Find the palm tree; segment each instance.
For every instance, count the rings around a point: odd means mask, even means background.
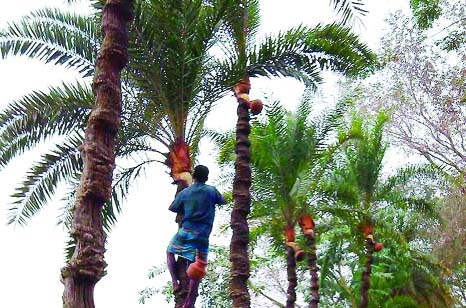
[[[452,291],[445,278],[452,274],[449,269],[433,255],[431,251],[422,248],[422,246],[429,246],[430,239],[425,231],[430,229],[431,225],[438,225],[438,217],[427,218],[423,215],[415,212],[404,209],[400,211],[394,211],[385,216],[391,221],[395,222],[393,231],[403,235],[401,238],[393,235],[389,245],[388,252],[390,255],[390,259],[386,260],[384,265],[387,272],[392,273],[393,278],[389,280],[390,299],[383,307],[391,307],[389,302],[396,301],[399,297],[408,298],[415,303],[416,307],[420,306],[433,307],[451,307],[453,303]],[[381,306],[383,302],[379,301]]]
[[[115,212],[119,211],[121,200],[127,195],[131,182],[141,174],[143,169],[153,162],[165,163],[170,169],[170,173],[181,190],[184,184],[179,178],[188,179],[205,117],[215,102],[226,93],[227,88],[219,75],[219,65],[214,62],[210,50],[215,42],[215,36],[221,28],[222,19],[231,7],[228,0],[208,1],[155,1],[137,1],[134,10],[134,20],[129,33],[130,62],[124,73],[123,86],[123,111],[116,143],[116,157],[122,161],[137,157],[134,166],[116,169],[112,192],[112,199],[104,205],[104,223],[107,230],[110,224],[116,220]],[[26,181],[19,187],[14,195],[16,201],[11,210],[11,221],[23,224],[44,206],[61,181],[71,183],[68,205],[64,209],[70,209],[76,197],[74,191],[83,166],[82,159],[77,150],[78,145],[83,142],[83,130],[91,109],[93,96],[90,88],[84,85],[65,84],[45,92],[35,92],[12,104],[0,114],[1,137],[0,160],[2,166],[8,164],[10,160],[52,136],[60,135],[59,144],[34,165]],[[0,48],[4,57],[10,54],[24,55],[76,69],[85,76],[92,75],[96,52],[100,45],[99,14],[84,16],[45,9],[33,13],[18,23],[10,24],[1,35]],[[63,219],[68,226],[71,221],[70,214],[64,214]],[[98,13],[102,8],[99,1],[93,1]],[[183,291],[176,301],[183,303]]]
[[[190,153],[195,152],[205,117],[213,104],[238,80],[245,74],[253,76],[280,74],[306,80],[317,80],[317,63],[351,71],[360,67],[369,54],[364,45],[358,43],[356,38],[338,26],[322,27],[304,45],[301,38],[306,29],[300,28],[275,38],[268,38],[264,43],[274,43],[271,48],[285,42],[288,34],[292,34],[290,50],[298,54],[297,50],[323,45],[325,50],[342,57],[308,56],[283,56],[285,51],[270,52],[266,44],[262,48],[247,54],[249,62],[227,61],[220,63],[213,61],[209,51],[222,27],[222,20],[237,11],[230,1],[154,1],[136,1],[134,22],[129,39],[130,64],[124,75],[122,125],[117,137],[116,154],[119,159],[131,158],[139,154],[148,154],[148,159],[138,160],[133,167],[116,169],[111,202],[106,203],[104,209],[104,224],[108,227],[114,220],[122,199],[127,195],[130,184],[149,163],[156,162],[166,163],[171,169],[171,175],[176,179],[191,168]],[[82,169],[82,159],[76,149],[83,140],[83,131],[93,100],[90,88],[80,84],[65,84],[45,92],[35,92],[10,106],[0,116],[2,142],[0,160],[3,167],[12,159],[51,136],[58,135],[62,137],[55,149],[43,156],[42,160],[33,166],[30,174],[14,195],[17,200],[11,210],[11,221],[23,224],[43,207],[61,181],[71,183],[71,191],[66,209],[70,209],[76,196],[73,192]],[[95,54],[100,44],[98,15],[85,17],[53,10],[39,10],[19,23],[10,25],[1,35],[0,48],[4,57],[10,54],[24,55],[76,69],[85,76],[92,75]],[[342,43],[343,52],[336,53],[332,43],[338,36],[347,38]],[[303,73],[299,69],[312,62],[313,66]],[[353,64],[345,66],[340,63],[341,58]],[[94,7],[101,9],[100,1],[94,1]],[[64,215],[64,220],[69,224],[71,215]],[[169,154],[164,153],[163,147],[168,149]],[[274,66],[283,68],[271,70]]]
[[[251,180],[249,138],[250,129],[248,108],[251,104],[248,94],[251,87],[249,78],[261,76],[271,77],[276,76],[292,77],[314,86],[320,81],[319,72],[321,68],[329,68],[349,74],[355,74],[364,68],[370,66],[373,56],[364,44],[359,43],[357,37],[349,33],[348,29],[335,24],[313,28],[300,27],[283,32],[274,37],[267,37],[263,43],[256,44],[255,38],[260,24],[259,5],[258,0],[236,0],[237,9],[229,17],[227,21],[229,34],[225,49],[227,56],[224,65],[230,80],[236,83],[232,90],[238,102],[236,133],[236,148],[235,177],[233,186],[234,206],[231,217],[232,238],[230,248],[230,259],[232,263],[232,278],[230,284],[230,291],[234,307],[250,307],[250,301],[247,286],[247,280],[249,276],[249,259],[248,254],[249,232],[247,217],[250,211],[250,192]]]
[[[448,307],[451,302],[451,293],[444,278],[447,273],[443,265],[433,258],[431,252],[424,250],[429,244],[426,240],[423,228],[435,223],[436,219],[426,219],[426,215],[417,213],[409,209],[397,209],[389,208],[380,210],[379,216],[384,218],[381,223],[377,225],[377,235],[384,239],[385,248],[375,256],[375,262],[372,268],[370,300],[369,307],[433,307]],[[321,267],[321,282],[324,307],[348,306],[354,308],[358,307],[357,293],[360,289],[361,276],[358,272],[361,265],[358,256],[362,242],[353,240],[361,233],[355,234],[356,228],[351,228],[348,219],[339,219],[334,217],[321,220],[320,227],[327,230],[321,234],[319,259]],[[352,277],[347,273],[354,273]]]
[[[344,104],[320,117],[311,120],[309,116],[312,109],[310,90],[303,97],[296,113],[291,114],[276,102],[268,111],[266,121],[254,120],[251,135],[251,164],[254,182],[252,193],[254,205],[250,218],[254,221],[260,221],[259,226],[252,231],[255,236],[265,233],[272,237],[275,247],[286,248],[288,290],[286,307],[294,307],[296,299],[296,257],[301,253],[295,241],[295,227],[300,220],[309,245],[308,263],[311,276],[311,288],[312,292],[311,307],[317,307],[319,301],[318,288],[318,279],[316,261],[315,239],[313,230],[315,226],[308,226],[306,219],[313,219],[306,213],[313,212],[310,202],[316,202],[318,198],[317,183],[325,168],[325,163],[338,146],[337,144],[331,145],[330,137],[343,113]],[[220,148],[220,163],[229,163],[232,158],[229,154],[234,144],[231,133],[224,134],[214,134],[214,139]]]
[[[211,1],[205,6],[202,1],[137,1],[134,10],[134,22],[131,26],[129,40],[130,63],[124,72],[123,89],[123,112],[116,145],[117,157],[127,159],[135,155],[145,155],[149,158],[138,159],[135,167],[116,169],[117,180],[114,184],[114,206],[118,206],[122,198],[126,195],[129,181],[138,176],[146,165],[155,162],[164,163],[170,167],[171,174],[176,181],[180,173],[190,171],[191,161],[196,150],[205,117],[214,103],[227,92],[226,82],[217,82],[218,69],[209,53],[221,24],[221,17],[227,13],[228,1]],[[91,109],[93,97],[91,89],[83,84],[64,84],[44,92],[35,92],[10,105],[0,115],[1,134],[2,138],[0,157],[1,166],[7,165],[13,158],[34,147],[51,136],[61,136],[57,149],[43,156],[43,160],[32,168],[30,177],[17,189],[15,206],[11,210],[11,221],[23,224],[40,209],[54,192],[59,181],[71,181],[83,166],[79,156],[74,149],[83,141],[83,129]],[[100,45],[99,15],[82,16],[51,9],[44,9],[32,13],[19,22],[10,24],[1,34],[0,47],[3,58],[12,55],[22,55],[66,66],[79,71],[85,77],[93,74],[95,55]],[[93,1],[94,7],[101,9],[98,1]],[[111,206],[107,212],[113,213]]]
[[[127,25],[132,18],[132,0],[120,1],[108,0],[103,9],[102,23],[103,37],[103,43],[96,62],[96,69],[93,84],[96,101],[88,120],[85,135],[85,139],[81,149],[85,167],[82,174],[73,211],[73,219],[70,233],[76,243],[72,258],[62,270],[62,277],[65,288],[63,296],[63,307],[70,308],[94,308],[93,290],[95,285],[105,273],[104,251],[105,237],[102,221],[102,206],[111,197],[112,177],[115,161],[114,149],[121,111],[121,89],[120,72],[126,66],[128,59]]]
[[[341,206],[330,205],[322,209],[330,212],[344,220],[355,232],[362,235],[361,239],[365,241],[365,256],[361,282],[359,308],[366,308],[369,304],[368,294],[373,261],[373,253],[383,248],[383,244],[375,242],[374,237],[375,226],[384,229],[384,217],[382,213],[388,208],[410,208],[430,215],[434,214],[432,200],[427,199],[423,196],[412,196],[402,187],[411,179],[425,171],[415,168],[406,168],[401,170],[396,174],[384,180],[382,176],[382,168],[387,146],[383,139],[383,128],[388,118],[385,113],[380,112],[373,123],[364,120],[362,116],[353,115],[348,130],[351,135],[359,137],[348,142],[344,148],[336,167],[329,172],[328,179],[323,182],[323,190],[329,192],[329,199],[334,198],[342,202]],[[386,230],[390,229],[385,225]]]
[[[284,109],[276,105],[268,112],[269,118],[268,123],[254,127],[252,135],[252,164],[254,172],[254,196],[258,203],[254,208],[252,217],[256,218],[273,213],[272,221],[279,225],[269,227],[285,230],[285,246],[287,250],[287,268],[289,285],[288,290],[287,307],[293,307],[296,299],[296,247],[293,243],[295,226],[299,221],[308,246],[308,264],[311,277],[311,292],[310,307],[317,307],[319,301],[314,224],[310,213],[316,211],[312,209],[311,202],[315,203],[318,199],[317,184],[325,168],[326,163],[331,157],[331,153],[339,146],[330,144],[332,130],[336,127],[344,109],[343,105],[334,110],[316,119],[310,120],[309,115],[311,111],[310,96],[305,95],[295,115],[287,114]],[[281,226],[281,222],[285,222],[285,226]],[[271,234],[277,233],[270,230]]]

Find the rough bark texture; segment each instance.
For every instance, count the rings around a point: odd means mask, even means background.
[[[310,273],[311,279],[311,299],[309,305],[310,308],[317,308],[320,300],[319,291],[318,275],[317,258],[315,239],[314,235],[310,233],[305,233],[304,235],[306,239],[306,243],[309,250],[308,255],[308,265]]]
[[[174,292],[175,302],[175,308],[182,308],[189,291],[189,278],[187,274],[187,270],[189,263],[189,261],[179,256],[176,262],[176,273],[180,284],[180,288]]]
[[[175,183],[177,186],[177,190],[175,196],[179,194],[182,190],[188,187],[189,187],[188,183],[184,181],[176,181]],[[184,212],[182,211],[181,211],[176,214],[175,222],[178,224],[178,227],[181,228],[181,224],[184,216]]]
[[[295,307],[296,297],[297,277],[296,272],[296,266],[295,253],[293,248],[289,246],[286,247],[287,251],[287,278],[288,282],[287,295],[286,308],[293,308]]]
[[[362,274],[361,291],[361,297],[360,301],[359,308],[367,308],[369,302],[368,298],[368,294],[370,287],[370,281],[371,269],[373,261],[374,243],[374,242],[371,238],[367,238],[366,241],[366,252],[365,269],[364,269]]]
[[[238,119],[236,127],[236,147],[235,176],[233,186],[234,207],[232,212],[230,225],[233,231],[230,247],[230,260],[232,263],[230,283],[230,296],[232,299],[233,307],[242,308],[250,307],[250,296],[248,291],[247,282],[250,275],[250,268],[248,251],[249,239],[249,229],[247,217],[250,212],[250,204],[251,200],[250,193],[251,179],[250,156],[250,143],[249,139],[250,129],[250,119],[247,106],[248,102],[246,97],[249,92],[249,80],[245,79],[243,83],[235,86],[234,91],[239,104],[237,110]]]
[[[104,204],[110,197],[113,171],[115,164],[114,150],[116,133],[120,123],[121,107],[121,92],[120,73],[128,61],[127,50],[127,25],[131,19],[132,9],[132,0],[109,0],[104,8],[102,21],[103,41],[97,60],[93,88],[96,99],[94,107],[89,118],[86,130],[84,143],[81,148],[84,164],[84,168],[77,194],[73,212],[73,219],[70,232],[75,241],[75,250],[71,259],[62,270],[62,279],[64,284],[63,303],[63,308],[90,308],[94,307],[93,291],[96,284],[105,274],[104,250],[105,236],[102,225],[102,208]]]
[[[180,284],[179,290],[174,290],[175,308],[182,308],[186,298],[189,291],[189,278],[187,274],[187,270],[189,263],[189,261],[179,256],[176,262],[176,276]],[[176,181],[177,188],[176,195],[189,186],[185,181]],[[183,213],[179,212],[176,216],[175,221],[178,225],[181,229],[181,224],[183,217]]]
[[[175,179],[182,173],[186,172],[190,173],[192,168],[191,160],[190,155],[190,149],[187,143],[181,138],[176,138],[178,139],[174,143],[170,145],[170,151],[167,155],[167,160],[166,158],[165,164],[169,167],[171,171],[170,175]]]

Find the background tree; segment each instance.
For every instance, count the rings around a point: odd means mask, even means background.
[[[429,240],[432,244],[432,252],[435,257],[444,270],[443,276],[450,288],[455,302],[455,307],[462,307],[466,306],[466,296],[465,292],[466,280],[465,274],[466,262],[465,242],[466,236],[466,216],[459,213],[464,213],[465,199],[463,188],[451,184],[447,189],[447,194],[442,200],[442,206],[440,210],[440,216],[442,219],[442,224],[433,226],[426,231]]]
[[[234,307],[249,307],[249,297],[246,283],[249,276],[248,246],[249,229],[246,216],[250,213],[250,190],[251,181],[249,141],[250,126],[249,121],[248,106],[253,104],[248,95],[251,87],[249,77],[270,76],[293,77],[310,85],[314,85],[320,81],[319,72],[320,68],[330,68],[350,74],[355,74],[364,68],[371,65],[372,55],[364,45],[358,42],[357,37],[349,33],[349,30],[335,24],[311,29],[300,27],[286,31],[275,37],[267,37],[263,43],[256,44],[255,39],[260,19],[258,1],[237,0],[237,10],[227,20],[230,40],[226,41],[227,59],[224,63],[225,70],[229,72],[232,81],[236,82],[233,91],[238,101],[237,144],[235,151],[237,153],[235,166],[236,170],[233,191],[235,205],[233,209],[231,225],[233,232],[231,243],[232,278],[230,288]]]
[[[386,63],[383,70],[360,88],[359,94],[365,99],[364,104],[370,110],[381,108],[390,109],[397,120],[389,123],[391,136],[409,151],[414,150],[431,162],[450,169],[454,174],[464,176],[464,164],[463,131],[464,109],[462,105],[465,96],[464,79],[464,61],[460,60],[465,56],[464,44],[453,36],[458,36],[458,30],[465,21],[465,13],[458,1],[431,1],[433,5],[438,6],[438,10],[452,12],[445,17],[447,26],[437,23],[431,25],[435,28],[427,30],[418,27],[413,19],[398,13],[389,19],[390,32],[382,41],[383,50],[381,55]],[[421,8],[430,7],[420,2]]]
[[[379,228],[390,230],[384,219],[385,211],[390,208],[407,208],[423,212],[427,215],[433,215],[434,211],[432,202],[424,196],[414,196],[403,190],[403,185],[413,176],[421,171],[411,168],[403,169],[397,174],[386,179],[382,177],[383,162],[387,146],[383,139],[383,129],[388,117],[381,112],[375,120],[371,123],[360,116],[353,115],[348,128],[350,135],[359,137],[348,141],[342,151],[342,157],[337,157],[336,167],[329,172],[328,180],[324,181],[323,188],[330,196],[343,203],[339,206],[329,205],[329,208],[322,207],[323,210],[327,210],[343,220],[350,227],[341,231],[348,232],[346,236],[357,234],[355,245],[360,246],[365,241],[365,256],[359,259],[360,265],[363,269],[360,288],[361,296],[358,307],[369,307],[369,293],[373,261],[373,253],[384,247],[375,240],[379,237]],[[353,296],[353,303],[357,302]]]
[[[465,55],[464,35],[465,12],[461,2],[453,1],[432,1],[436,11],[433,19],[426,24],[416,16],[414,20],[400,14],[393,16],[390,20],[390,33],[384,37],[382,55],[386,62],[384,70],[358,89],[364,100],[363,105],[372,111],[378,108],[390,108],[396,121],[389,122],[390,136],[394,143],[402,146],[407,153],[418,155],[439,166],[451,176],[450,185],[455,188],[444,190],[445,200],[440,202],[446,213],[451,205],[450,201],[456,199],[464,184],[464,172],[465,168],[463,140],[464,131],[464,108],[463,103],[465,95],[464,81],[465,63],[461,60]],[[447,238],[461,238],[463,229],[458,224]],[[452,274],[456,284],[463,284],[465,279],[453,274],[458,271],[453,269]],[[445,224],[435,228],[435,233],[449,227],[445,220]],[[445,256],[439,256],[439,260],[445,257],[445,264],[450,264]],[[461,301],[462,295],[456,293],[457,301]],[[460,247],[444,251],[461,251]],[[464,266],[464,262],[453,267]]]
[[[297,284],[295,256],[305,252],[296,247],[295,234],[295,229],[299,219],[315,211],[310,204],[318,201],[317,183],[325,168],[325,162],[330,153],[335,150],[336,145],[331,145],[332,132],[338,124],[338,119],[342,116],[344,105],[340,106],[333,111],[310,118],[313,105],[310,90],[303,97],[300,105],[295,113],[288,112],[276,102],[266,111],[267,118],[253,121],[253,125],[251,133],[251,163],[253,174],[252,200],[254,205],[250,220],[253,226],[252,233],[253,241],[257,241],[257,237],[264,236],[273,240],[274,246],[277,251],[286,250],[288,289],[286,307],[294,307],[296,300],[296,289]],[[220,151],[220,162],[226,166],[235,158],[231,156],[231,150],[234,144],[232,133],[216,134],[215,139]],[[314,291],[310,300],[312,306],[316,306],[319,300],[317,277],[316,254],[315,247],[309,247],[309,263],[312,279],[311,289]],[[314,234],[310,236],[314,241]]]

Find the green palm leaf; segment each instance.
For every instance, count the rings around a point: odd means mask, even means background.
[[[331,4],[333,5],[335,10],[340,14],[342,18],[342,23],[345,24],[353,19],[359,15],[364,16],[369,12],[364,8],[364,4],[362,0],[331,0]]]
[[[99,28],[96,22],[91,17],[81,16],[71,13],[66,13],[62,12],[57,9],[42,9],[36,11],[25,17],[19,23],[12,23],[8,24],[7,28],[0,33],[0,51],[3,58],[9,55],[22,55],[49,63],[50,62],[78,70],[84,76],[92,76],[95,59],[100,41],[100,37]]]
[[[16,223],[23,225],[42,208],[50,199],[60,182],[73,178],[82,168],[82,162],[77,148],[82,142],[83,136],[69,136],[66,141],[61,144],[57,145],[55,149],[43,155],[41,160],[35,164],[33,166],[28,173],[26,178],[20,186],[16,188],[16,192],[12,196],[13,200],[13,204],[8,213],[9,219],[8,223]]]
[[[321,68],[326,68],[338,71],[351,76],[355,76],[362,73],[372,71],[376,63],[376,55],[372,53],[368,46],[360,41],[357,35],[353,34],[350,29],[338,24],[330,24],[325,26],[319,25],[309,32],[306,41],[306,52],[315,54],[313,59],[320,64]]]
[[[78,84],[73,85],[69,84],[64,84],[60,87],[51,88],[46,92],[36,91],[11,104],[0,112],[0,166],[4,166],[12,159],[27,150],[55,135],[69,135],[78,132],[82,132],[86,120],[91,108],[93,99],[93,95],[89,87]]]

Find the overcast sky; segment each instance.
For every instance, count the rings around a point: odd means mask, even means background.
[[[15,184],[21,180],[33,158],[37,157],[37,153],[30,153],[16,160],[0,173],[0,284],[1,288],[0,307],[12,308],[35,307],[61,307],[62,285],[60,281],[60,269],[64,264],[63,250],[67,232],[56,224],[61,195],[58,196],[25,227],[5,225],[9,200],[8,195],[12,193]],[[136,184],[115,228],[108,239],[106,258],[108,274],[96,285],[95,298],[97,307],[145,307],[138,304],[138,291],[155,283],[145,277],[150,266],[165,263],[165,248],[177,228],[174,222],[174,215],[167,210],[175,191],[163,166],[150,169],[146,180]],[[0,109],[10,102],[33,90],[44,90],[51,85],[57,85],[63,80],[74,81],[78,75],[59,67],[25,59],[10,57],[6,60],[0,59]],[[277,0],[262,0],[263,32],[273,32],[303,23],[332,22],[332,14],[327,1],[289,0],[285,2]],[[397,0],[378,0],[367,6],[370,11],[369,17],[363,18],[365,28],[360,27],[361,35],[373,47],[377,45],[378,36],[383,30],[383,19],[389,11],[407,7],[407,1]],[[7,21],[16,20],[36,8],[64,6],[62,0],[14,0],[3,6],[0,15],[0,28],[4,27]],[[266,83],[253,82],[252,99],[261,96],[263,91],[273,92],[290,107],[295,105],[300,95],[299,88],[294,81],[273,81]],[[234,98],[220,105],[207,122],[213,128],[232,129],[236,118]],[[155,297],[145,306],[170,307],[161,297]],[[212,161],[206,145],[201,151],[200,162],[209,165]],[[160,284],[170,279],[166,272],[161,278]],[[213,166],[212,178],[219,174]]]

